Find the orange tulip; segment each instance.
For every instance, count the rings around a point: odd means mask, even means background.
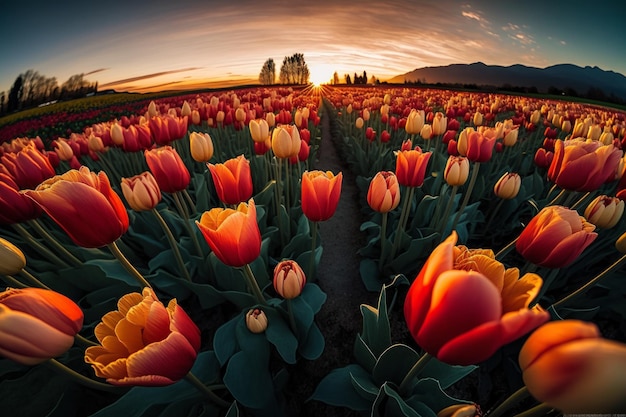
[[[22,251],[16,246],[9,241],[0,237],[0,275],[13,275],[21,272],[26,265],[26,259]]]
[[[532,333],[520,350],[519,363],[523,373],[523,380],[529,391],[536,399],[567,414],[626,413],[626,398],[623,393],[626,382],[626,345],[602,337],[596,325],[577,320],[561,320],[544,324]]]
[[[203,213],[200,220],[196,222],[209,246],[215,254],[224,264],[235,267],[241,267],[252,262],[259,256],[261,248],[261,238],[256,216],[256,207],[253,199],[249,199],[248,204],[241,202],[236,209],[225,208],[214,208]]]
[[[521,233],[516,243],[516,249],[526,260],[541,266],[551,268],[561,268],[569,265],[582,253],[584,249],[596,239],[595,226],[587,221],[575,211],[562,206],[548,206],[541,210],[528,224]]]
[[[597,227],[605,229],[609,229],[615,226],[621,220],[624,210],[624,202],[618,198],[605,195],[599,195],[590,203],[585,210],[584,215],[586,219]]]
[[[40,184],[35,190],[27,190],[23,192],[31,198],[63,229],[76,244],[83,247],[92,248],[101,247],[114,242],[126,232],[129,226],[129,219],[128,214],[121,199],[112,189],[108,178],[105,172],[101,171],[96,175],[83,165],[78,171],[74,169],[49,179]]]
[[[372,179],[370,183],[367,195],[367,201],[372,210],[381,213],[386,213],[396,208],[400,201],[400,189],[396,175],[390,171],[380,171]]]
[[[136,211],[152,210],[161,200],[161,193],[155,178],[151,173],[147,171],[130,178],[122,178],[121,187],[124,196],[130,207]]]
[[[399,184],[408,187],[420,187],[423,183],[428,162],[433,152],[422,152],[420,148],[416,147],[417,149],[400,151],[396,153],[396,165],[395,172]]]
[[[343,176],[341,172],[336,175],[329,171],[325,172],[318,170],[312,171],[305,171],[302,175],[301,193],[302,209],[304,215],[311,221],[324,221],[332,217],[335,212],[339,201]]]
[[[115,385],[148,386],[163,386],[172,384],[183,378],[189,371],[193,365],[200,347],[200,331],[182,308],[178,306],[175,299],[171,300],[165,308],[150,288],[144,288],[143,293],[132,293],[124,295],[118,302],[118,310],[107,313],[96,327],[94,332],[101,345],[87,348],[85,352],[85,362],[92,365],[96,375]]]
[[[457,236],[454,232],[432,252],[408,291],[404,306],[404,313],[408,328],[415,341],[427,352],[448,364],[463,365],[475,364],[487,359],[502,346],[520,337],[549,319],[549,313],[537,305],[531,309],[527,308],[537,294],[542,283],[541,278],[535,274],[527,274],[518,280],[519,272],[515,267],[508,270],[496,260],[491,250],[469,250],[463,246],[455,247]]]
[[[272,133],[271,146],[275,156],[278,158],[286,159],[292,156],[297,156],[299,152],[301,144],[301,140],[298,129],[295,125],[280,125],[273,130]]]
[[[554,156],[548,170],[548,179],[563,189],[574,191],[595,191],[606,182],[614,180],[615,172],[622,156],[622,151],[612,145],[604,145],[596,141],[572,140],[565,141],[557,140],[554,145]]]
[[[66,296],[50,290],[38,288],[25,288],[21,289],[9,289],[0,293],[0,355],[22,364],[31,365],[40,363],[63,354],[73,345],[75,336],[82,327],[84,316],[79,306]]]
[[[147,164],[149,168],[156,180],[162,192],[174,193],[186,189],[190,182],[190,174],[176,150],[170,146],[164,146],[145,151],[144,153]]]
[[[306,277],[303,270],[298,263],[292,260],[286,260],[278,263],[274,269],[273,284],[275,291],[282,297],[286,299],[292,299],[298,297],[302,292],[306,283]]]
[[[234,205],[247,200],[252,196],[253,188],[250,165],[250,161],[243,155],[228,160],[222,164],[207,164],[212,176],[213,181],[220,201],[226,204]]]

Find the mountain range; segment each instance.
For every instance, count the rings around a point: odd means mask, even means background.
[[[518,64],[509,66],[487,65],[481,62],[469,64],[453,64],[445,66],[436,66],[419,68],[401,75],[391,78],[386,82],[393,83],[418,82],[424,84],[450,84],[473,85],[481,87],[494,87],[499,88],[503,86],[530,88],[535,87],[541,93],[557,90],[575,92],[579,95],[589,96],[592,91],[597,96],[600,89],[606,97],[614,96],[622,100],[626,100],[626,77],[622,74],[611,71],[606,71],[594,66],[581,67],[573,64],[560,64],[543,68],[531,67]]]

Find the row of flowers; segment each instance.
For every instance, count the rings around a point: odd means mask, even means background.
[[[97,415],[112,415],[134,403],[136,415],[145,415],[153,404],[168,404],[168,412],[236,415],[241,407],[257,415],[285,413],[288,365],[320,357],[326,343],[314,320],[327,298],[315,281],[322,248],[316,227],[334,214],[342,187],[342,174],[314,170],[315,155],[321,141],[318,110],[331,120],[334,141],[357,176],[367,220],[361,228],[368,238],[360,271],[365,287],[381,293],[378,306],[362,306],[364,332],[355,336],[354,363],[330,373],[313,392],[312,399],[378,415],[479,413],[473,400],[451,398],[445,390],[494,357],[507,364],[513,347],[519,358],[518,384],[527,385],[489,414],[495,416],[508,411],[527,391],[542,403],[537,410],[559,409],[568,412],[624,411],[619,394],[620,372],[607,376],[603,370],[622,369],[624,346],[600,337],[598,329],[582,321],[621,312],[612,300],[625,292],[617,277],[624,255],[607,268],[607,247],[624,253],[623,153],[624,115],[607,110],[511,97],[413,89],[329,89],[322,108],[318,96],[291,90],[248,90],[151,103],[142,115],[96,124],[45,147],[41,139],[17,139],[3,145],[0,169],[4,279],[14,288],[0,295],[4,341],[0,353],[20,364],[50,363],[97,389],[111,388],[70,370],[53,358],[61,356],[66,364],[81,358],[111,385],[170,386],[161,392],[138,388],[120,394]],[[410,283],[403,309],[408,332],[421,351],[391,340],[387,291],[399,292]],[[544,372],[583,363],[576,373]],[[467,249],[476,242],[502,248],[496,253],[490,249]],[[585,348],[583,354],[569,355],[569,342]],[[598,272],[594,279],[579,271]],[[538,328],[521,347],[523,337]]]
[[[333,97],[337,111],[333,137],[358,177],[366,219],[360,228],[368,234],[367,246],[362,249],[361,276],[366,287],[386,291],[408,281],[403,277],[416,274],[404,302],[404,316],[410,333],[424,353],[420,355],[407,345],[390,343],[386,308],[383,294],[374,318],[364,313],[364,332],[355,339],[355,363],[334,371],[320,385],[313,398],[359,410],[375,410],[392,415],[409,415],[425,406],[418,399],[422,388],[410,378],[447,380],[426,365],[432,356],[445,363],[466,366],[490,361],[506,373],[508,363],[519,363],[512,385],[522,389],[503,404],[487,404],[496,409],[488,415],[510,412],[528,392],[543,403],[534,412],[548,412],[552,407],[567,412],[594,412],[625,409],[622,400],[604,400],[620,390],[621,379],[607,376],[602,369],[621,366],[625,346],[600,338],[595,326],[562,318],[603,320],[621,312],[611,291],[625,294],[617,272],[624,264],[624,153],[624,114],[612,111],[558,102],[543,104],[515,97],[476,95],[473,99],[484,105],[469,110],[463,106],[470,99],[454,92],[395,90],[385,92],[355,90],[353,97]],[[571,350],[585,345],[584,351],[572,356],[565,347],[561,358],[552,355],[531,371],[526,369],[544,349],[572,342]],[[388,380],[381,381],[378,368],[405,354],[413,358]],[[552,318],[523,345],[511,343]],[[490,249],[467,249],[466,243],[490,244],[500,249],[497,254]],[[470,408],[455,406],[447,412],[478,413],[475,403]],[[574,363],[581,365],[566,376],[556,371],[554,379],[545,371],[571,369]],[[447,105],[437,108],[433,95],[445,96]],[[587,344],[578,344],[578,338],[595,338]],[[457,369],[459,379],[472,369]],[[563,332],[553,338],[548,338],[549,331]],[[443,397],[437,407],[449,405]],[[590,288],[600,291],[588,298]],[[401,105],[410,99],[414,108]],[[506,255],[512,269],[502,262]]]

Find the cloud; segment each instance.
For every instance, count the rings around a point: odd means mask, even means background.
[[[104,71],[108,70],[110,68],[98,68],[100,69],[93,70],[84,74],[86,76],[90,75]]]
[[[191,67],[175,70],[165,71],[133,77],[115,81],[100,85],[100,88],[106,87],[110,87],[118,85],[130,83],[131,82],[143,80],[171,74],[201,69],[201,67]]]

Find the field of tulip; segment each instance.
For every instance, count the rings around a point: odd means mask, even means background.
[[[0,294],[0,415],[19,410],[23,416],[265,416],[320,415],[321,405],[341,415],[402,416],[504,416],[626,412],[623,388],[626,384],[626,286],[625,156],[626,113],[609,108],[562,101],[484,93],[385,86],[324,88],[261,87],[156,97],[110,95],[87,110],[80,101],[50,107],[29,118],[0,123],[0,279],[9,287]],[[363,235],[364,246],[344,250],[359,252],[358,284],[379,297],[376,305],[361,304],[362,331],[344,335],[354,347],[348,361],[314,382],[305,397],[294,395],[294,375],[304,363],[316,363],[337,340],[327,340],[316,318],[328,299],[318,273],[322,259],[342,262],[342,254],[321,258],[328,237],[319,236],[320,224],[333,218],[346,187],[358,190],[360,212],[350,214]],[[319,170],[319,151],[332,146],[345,162],[345,173]]]

